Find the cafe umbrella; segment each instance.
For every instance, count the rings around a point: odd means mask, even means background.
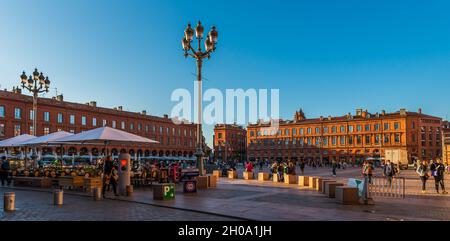
[[[0,142],[0,147],[21,147],[20,143],[31,140],[36,138],[35,136],[26,134],[23,134],[12,138],[11,138],[1,141]],[[27,163],[26,164],[27,155],[25,155],[25,168]],[[26,153],[26,148],[24,149],[25,153]],[[6,154],[6,151],[5,152]]]

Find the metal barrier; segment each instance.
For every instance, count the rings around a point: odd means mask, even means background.
[[[405,183],[405,178],[403,177],[394,177],[393,176],[392,181],[389,185],[387,178],[383,177],[372,177],[372,181],[369,185],[369,195],[370,197],[375,196],[387,197],[400,198],[405,198],[405,192],[406,188]]]

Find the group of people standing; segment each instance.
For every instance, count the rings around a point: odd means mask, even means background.
[[[431,175],[434,179],[435,181],[435,188],[437,193],[439,194],[439,188],[441,188],[442,192],[442,194],[447,194],[446,190],[445,189],[444,179],[445,167],[443,163],[442,164],[442,160],[438,159],[437,161],[433,160],[432,160],[430,165],[428,165],[427,161],[419,161],[418,160],[419,164],[416,171],[418,173],[422,183],[422,193],[426,193],[426,183],[428,179],[429,179]]]

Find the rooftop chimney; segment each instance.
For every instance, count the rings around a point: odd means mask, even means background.
[[[121,110],[122,112],[123,108],[122,106],[118,106],[117,108],[120,112]]]
[[[62,103],[63,99],[63,95],[61,94],[59,95],[57,95],[56,98],[57,101],[61,101]]]
[[[146,115],[147,114],[146,110],[144,110],[140,113],[143,115]]]
[[[419,114],[422,114],[422,108],[419,108],[418,110]]]
[[[21,89],[18,87],[13,87],[13,93],[17,94],[21,94]]]
[[[162,115],[165,116],[163,117],[167,119],[168,117],[168,115],[167,114]]]
[[[331,121],[332,119],[332,117],[330,116],[328,116],[328,120]]]
[[[401,110],[400,108],[400,115],[406,115],[406,109],[402,108]]]
[[[90,101],[89,106],[93,107],[97,107],[97,102],[95,101]]]
[[[382,110],[381,113],[383,116],[387,113],[386,112],[385,110]]]

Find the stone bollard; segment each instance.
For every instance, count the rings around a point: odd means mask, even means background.
[[[4,211],[14,211],[15,209],[15,193],[13,192],[5,192],[4,195]]]
[[[102,200],[102,188],[99,187],[95,187],[93,190],[93,196],[95,201],[98,201]]]
[[[127,185],[126,188],[126,194],[127,196],[131,196],[133,192],[133,185]]]
[[[54,204],[55,205],[63,205],[63,190],[57,189],[59,190],[54,190],[53,194]]]

